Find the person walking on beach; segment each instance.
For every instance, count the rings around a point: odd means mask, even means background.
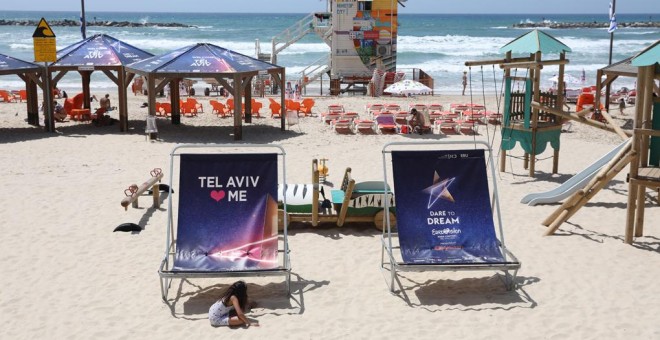
[[[465,71],[463,72],[462,81],[462,86],[463,86],[462,90],[462,94],[463,96],[465,95],[465,91],[468,83],[467,80],[467,71]]]
[[[258,322],[253,322],[246,318],[243,311],[251,307],[253,304],[248,303],[247,286],[244,281],[237,281],[225,290],[219,300],[212,305],[209,310],[209,320],[212,326],[216,327],[223,326],[232,326],[232,327],[245,325],[245,327],[249,327],[252,325],[259,326]]]

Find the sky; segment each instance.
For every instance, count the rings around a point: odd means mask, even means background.
[[[262,13],[307,13],[326,10],[327,0],[245,0],[235,1],[229,0],[191,1],[169,0],[113,0],[109,1],[91,0],[85,0],[86,12],[103,11],[132,12],[210,12],[231,13],[235,12]],[[496,13],[509,14],[553,14],[574,13],[578,14],[599,13],[608,13],[608,7],[610,0],[552,0],[548,1],[538,0],[409,0],[404,3],[405,7],[400,7],[400,13],[483,13],[492,14]],[[81,1],[75,0],[28,0],[26,1],[7,1],[3,6],[3,10],[56,11],[80,11]],[[619,0],[616,4],[616,13],[641,13],[656,14],[660,13],[660,0]]]

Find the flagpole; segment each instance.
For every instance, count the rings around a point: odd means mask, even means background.
[[[609,56],[609,61],[608,65],[611,65],[612,63],[613,42],[614,38],[614,31],[613,29],[610,33],[610,37]],[[612,0],[612,6],[611,13],[613,15],[615,15],[616,11],[616,0]],[[612,19],[611,17],[610,20]]]
[[[81,0],[81,28],[82,38],[85,39],[86,39],[86,22],[85,9],[85,5],[84,0]]]
[[[612,64],[613,45],[614,35],[614,31],[616,30],[616,26],[612,24],[613,17],[615,21],[616,12],[615,10],[616,4],[616,0],[611,0],[610,18],[610,22],[609,27],[610,33],[610,37],[609,56],[608,65]],[[605,110],[609,112],[610,102],[611,82],[607,83],[605,93]],[[600,89],[597,90],[600,91]]]

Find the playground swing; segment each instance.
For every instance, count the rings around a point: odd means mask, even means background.
[[[564,54],[572,50],[553,37],[542,31],[534,30],[517,38],[500,49],[500,53],[505,53],[505,59],[467,62],[465,66],[490,65],[499,64],[504,70],[504,115],[501,129],[500,164],[500,172],[506,171],[506,151],[512,150],[519,142],[525,153],[525,168],[529,168],[529,176],[533,178],[535,170],[536,156],[544,152],[549,142],[554,150],[552,172],[557,174],[559,143],[562,125],[560,119],[549,110],[542,109],[532,103],[544,103],[545,107],[556,108],[563,103],[563,81],[560,81],[558,94],[540,92],[541,69],[545,66],[554,65],[559,66],[559,78],[563,79],[564,67],[568,62]],[[542,60],[542,53],[559,53],[559,59],[553,60]],[[516,74],[518,68],[526,69],[527,75],[523,78],[512,74],[512,68]],[[520,81],[522,85],[522,90],[513,91],[514,81]],[[527,55],[523,57],[512,58],[513,52]]]
[[[469,106],[471,114],[470,118],[476,126],[480,120],[482,123],[485,118],[485,111],[487,106],[486,104],[485,97],[484,95],[483,108],[483,112],[480,112],[476,115],[474,114],[477,109],[477,105],[475,105],[473,96],[472,81],[472,67],[469,67],[469,86],[470,102]],[[483,67],[481,67],[482,81],[481,83],[482,87],[482,91],[485,91],[484,87],[483,76]],[[490,140],[490,137],[487,125],[486,127],[487,140]],[[473,141],[477,142],[476,141],[476,132],[473,136]]]
[[[501,124],[502,113],[500,111],[501,105],[500,107],[501,99],[499,91],[498,93],[497,79],[494,65],[492,65],[493,73],[493,79],[496,101],[496,112],[488,111],[488,106],[486,101],[484,67],[480,64],[481,83],[483,110],[483,116],[482,118],[486,125],[486,130],[487,140],[491,146],[493,144],[495,135],[497,131],[497,126]],[[470,107],[474,109],[475,107],[472,84],[472,67],[468,66],[469,76]],[[493,139],[491,136],[488,123],[494,124]]]

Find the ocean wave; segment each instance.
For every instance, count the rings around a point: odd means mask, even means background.
[[[461,35],[446,35],[442,36],[423,36],[419,37],[413,36],[399,36],[397,43],[397,51],[424,53],[440,53],[451,56],[481,56],[498,51],[500,47],[509,42],[511,38],[489,37],[473,37]]]
[[[570,36],[568,37],[562,37],[560,40],[572,49],[574,54],[576,53],[585,55],[602,54],[607,55],[609,48],[609,37],[601,39],[581,38]],[[614,47],[616,51],[632,51],[629,53],[635,53],[641,50],[650,44],[648,40],[640,40],[622,39],[616,40],[616,38]]]
[[[9,44],[10,49],[15,50],[24,50],[28,49],[31,50],[34,48],[33,44],[14,43],[10,43],[12,44]]]
[[[630,30],[634,30],[634,28],[630,28],[628,29],[622,30],[618,30],[617,29],[616,34],[627,35],[652,35],[659,34],[659,31],[644,31],[640,32],[632,31]]]

